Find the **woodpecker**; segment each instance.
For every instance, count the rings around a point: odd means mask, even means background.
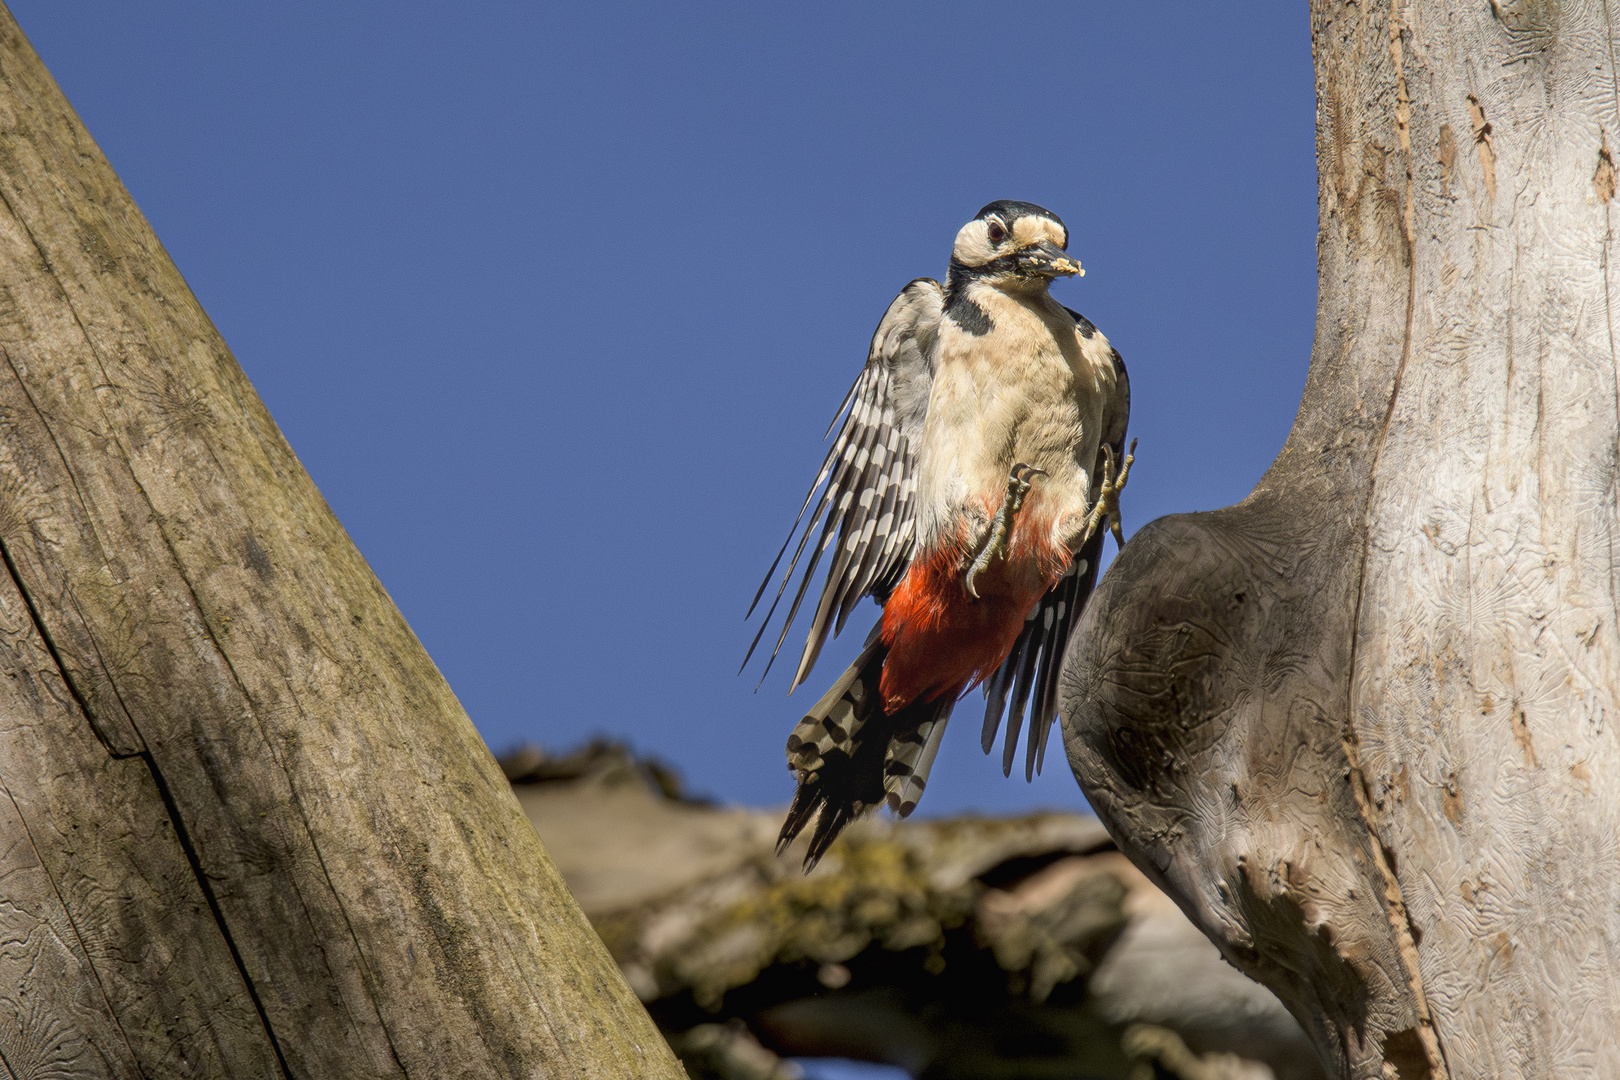
[[[797,533],[801,537],[748,655],[754,652],[816,530],[821,525],[775,645],[779,652],[824,555],[831,558],[790,693],[808,677],[827,639],[841,632],[858,601],[871,595],[883,610],[860,655],[797,724],[786,745],[798,786],[779,838],[779,853],[815,818],[804,868],[811,870],[847,823],[884,801],[903,818],[917,806],[955,702],[976,685],[988,698],[980,745],[989,754],[1004,713],[1008,717],[1002,769],[1010,775],[1025,707],[1030,707],[1025,779],[1039,771],[1056,709],[1057,677],[1070,629],[1094,586],[1105,534],[1123,543],[1117,500],[1134,457],[1125,447],[1130,388],[1120,355],[1093,324],[1048,295],[1053,279],[1085,273],[1068,249],[1068,231],[1057,215],[1027,202],[997,201],[983,208],[956,236],[944,287],[932,278],[915,279],[893,300],[874,333],[866,363],[827,430],[844,421],[789,534],[749,609],[750,618]]]

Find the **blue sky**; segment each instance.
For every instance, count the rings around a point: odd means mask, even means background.
[[[597,732],[626,737],[678,765],[693,786],[731,802],[781,803],[792,790],[781,747],[798,713],[853,653],[871,616],[850,628],[791,702],[780,669],[760,689],[735,673],[752,630],[741,618],[824,452],[820,435],[864,359],[868,337],[891,297],[913,276],[942,276],[954,231],[994,198],[1033,200],[1063,216],[1088,275],[1053,290],[1107,332],[1130,366],[1138,463],[1125,497],[1126,524],[1240,500],[1281,447],[1303,386],[1314,317],[1314,109],[1306,3],[677,4],[88,2],[10,0],[14,13],[136,199],[332,505],[492,745],[571,745]],[[975,710],[965,705],[936,766],[923,813],[1085,805],[1054,741],[1045,774],[1029,787],[978,753]]]

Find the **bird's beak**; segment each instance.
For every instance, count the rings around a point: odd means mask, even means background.
[[[1066,252],[1051,241],[1042,241],[1021,253],[1021,261],[1026,272],[1049,278],[1061,276],[1083,276],[1084,272],[1078,259]]]

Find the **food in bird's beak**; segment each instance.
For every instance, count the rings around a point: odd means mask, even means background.
[[[1050,241],[1042,241],[1029,250],[1025,258],[1030,271],[1037,274],[1050,277],[1063,276],[1084,276],[1084,271],[1078,259],[1073,257]]]

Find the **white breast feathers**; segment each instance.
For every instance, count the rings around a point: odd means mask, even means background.
[[[978,309],[972,322],[978,328],[991,323],[985,334],[970,333],[947,312],[941,324],[933,384],[919,454],[919,539],[924,549],[965,538],[981,532],[1006,488],[1008,474],[1016,463],[1034,465],[1047,474],[1034,485],[1027,510],[1060,534],[1073,517],[1087,512],[1106,403],[1114,392],[1115,372],[1108,342],[1099,331],[1082,338],[1071,315],[1044,293],[1024,297],[975,283],[965,297]]]

